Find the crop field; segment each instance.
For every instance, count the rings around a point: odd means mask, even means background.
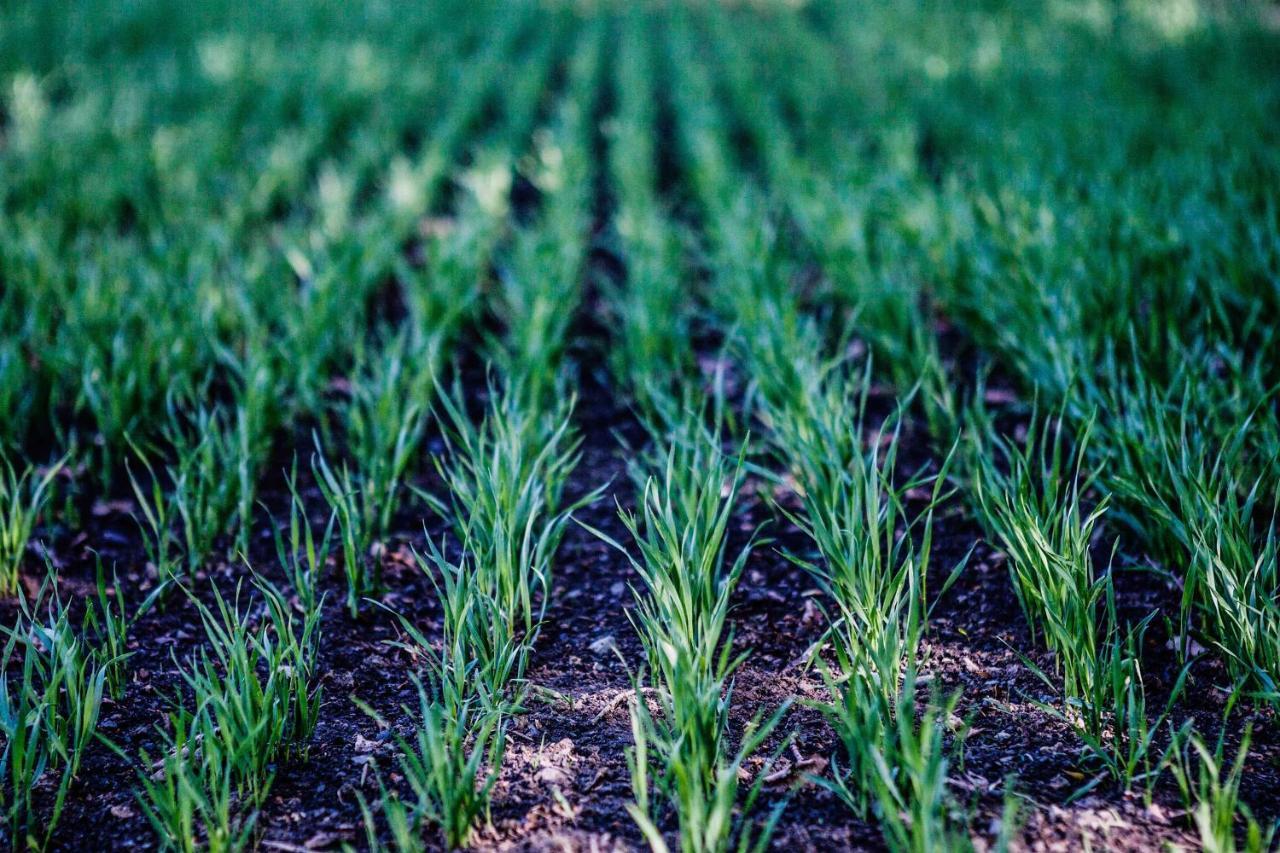
[[[360,0],[9,0],[0,13],[0,836],[11,850],[346,850],[712,851],[1276,850],[1280,832],[1280,5],[1206,0]]]

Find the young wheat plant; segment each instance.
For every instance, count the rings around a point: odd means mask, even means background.
[[[1093,663],[1098,657],[1100,638],[1098,616],[1110,580],[1096,576],[1090,550],[1096,527],[1107,510],[1106,497],[1088,513],[1082,507],[1082,498],[1092,484],[1093,476],[1083,470],[1089,435],[1088,427],[1076,439],[1074,449],[1068,451],[1062,418],[1033,421],[1025,447],[1019,447],[997,435],[981,414],[972,419],[978,423],[972,446],[973,496],[979,518],[992,540],[1006,552],[1014,590],[1031,630],[1055,653],[1063,679],[1064,694],[1073,702],[1093,694]]]
[[[381,594],[382,589],[382,557],[373,551],[373,534],[364,510],[370,503],[362,499],[360,489],[350,467],[344,462],[340,472],[335,472],[316,441],[318,450],[312,459],[312,468],[316,481],[337,525],[342,554],[342,564],[346,587],[346,606],[352,618],[358,617],[361,600]]]
[[[1187,813],[1195,827],[1203,850],[1207,853],[1261,853],[1272,849],[1280,824],[1273,822],[1268,826],[1257,819],[1249,808],[1240,798],[1240,789],[1252,737],[1252,727],[1247,724],[1233,760],[1228,764],[1225,752],[1225,732],[1219,737],[1212,751],[1197,733],[1192,732],[1189,737],[1176,738],[1167,760]],[[1237,833],[1237,826],[1242,826],[1244,833]],[[1242,845],[1237,839],[1242,836]]]
[[[449,504],[424,495],[453,526],[458,537],[473,555],[478,585],[493,599],[513,632],[521,632],[531,644],[548,604],[555,555],[572,512],[596,499],[598,490],[566,505],[562,497],[568,476],[578,464],[580,440],[570,422],[574,401],[568,400],[544,415],[527,409],[519,383],[506,383],[499,387],[491,385],[489,409],[478,426],[467,418],[460,389],[439,396],[438,407],[448,447],[447,459],[436,458],[437,466],[450,490]]]
[[[825,592],[829,629],[814,651],[830,699],[818,705],[841,741],[843,758],[832,758],[832,777],[818,779],[859,815],[878,814],[887,845],[896,850],[926,850],[956,836],[947,784],[943,725],[959,698],[932,704],[917,725],[915,710],[916,666],[927,613],[926,581],[932,548],[934,508],[940,503],[949,457],[939,475],[894,482],[902,414],[893,414],[868,441],[863,439],[870,364],[861,370],[841,361],[823,365],[809,358],[792,366],[812,393],[764,410],[778,457],[787,460],[803,511],[781,508],[781,513],[807,535],[817,549],[817,560],[789,553],[789,558],[808,572]],[[907,493],[933,485],[928,509],[913,520],[906,512]],[[948,587],[967,563],[961,559],[946,582]]]
[[[727,621],[731,598],[751,551],[751,543],[731,554],[727,537],[743,475],[742,459],[731,460],[721,449],[717,434],[704,427],[700,407],[689,410],[671,436],[664,463],[651,456],[656,470],[644,481],[640,514],[619,510],[639,554],[639,559],[602,532],[597,534],[627,555],[643,586],[633,591],[636,603],[631,617],[645,649],[659,712],[651,713],[645,700],[643,675],[636,678],[636,694],[631,706],[634,745],[628,755],[635,801],[628,809],[655,852],[668,850],[660,826],[659,802],[676,814],[680,849],[686,853],[764,848],[786,801],[780,802],[764,825],[757,828],[752,812],[761,793],[769,762],[743,790],[744,761],[761,749],[788,709],[785,704],[766,718],[761,710],[746,727],[735,752],[728,743],[733,674],[747,654],[734,655]]]
[[[39,474],[33,466],[27,466],[19,473],[10,458],[0,449],[0,596],[13,596],[19,592],[21,564],[37,520],[51,497],[53,482],[66,460],[59,461]]]
[[[194,598],[209,644],[179,669],[193,700],[189,710],[179,702],[161,733],[165,749],[155,765],[144,752],[140,801],[162,847],[190,851],[202,836],[204,846],[230,850],[241,848],[271,787],[277,763],[288,758],[306,758],[308,742],[317,724],[323,689],[318,685],[319,611],[313,611],[299,620],[280,591],[259,577],[252,584],[261,598],[262,614],[255,620],[242,605],[239,587],[231,603],[214,587],[212,608]]]
[[[1090,434],[1090,422],[1086,422],[1071,452],[1067,451],[1062,419],[1034,421],[1024,448],[996,436],[982,414],[977,414],[978,434],[971,449],[974,499],[981,522],[1008,556],[1015,591],[1034,635],[1039,635],[1052,653],[1064,703],[1063,708],[1043,708],[1071,725],[1103,772],[1077,792],[1077,797],[1109,776],[1127,788],[1134,781],[1152,782],[1151,754],[1155,737],[1169,708],[1153,723],[1148,719],[1140,656],[1142,641],[1151,616],[1126,629],[1119,626],[1111,574],[1096,575],[1090,550],[1096,526],[1107,510],[1106,497],[1089,513],[1082,508],[1082,499],[1095,477],[1083,471]],[[1052,689],[1058,689],[1051,677],[1032,664],[1032,670]],[[1185,669],[1173,689],[1170,707],[1180,691]]]
[[[423,849],[421,836],[428,825],[437,827],[448,850],[460,849],[468,843],[479,819],[488,815],[491,792],[497,781],[505,747],[505,730],[501,712],[487,707],[483,702],[453,695],[449,688],[436,685],[430,691],[417,679],[418,709],[403,708],[414,724],[411,737],[395,736],[398,749],[397,769],[409,787],[408,799],[382,787],[379,806],[393,838],[392,848],[399,853]],[[362,810],[372,850],[386,849],[377,839],[376,822],[372,810],[362,801]]]
[[[97,731],[109,669],[116,663],[107,647],[95,648],[73,630],[70,614],[59,597],[55,583],[45,583],[31,605],[21,598],[15,626],[1,628],[6,636],[0,669],[7,674],[16,660],[20,659],[18,679],[0,678],[0,738],[4,741],[0,758],[0,807],[3,811],[3,831],[11,849],[44,849],[58,824],[72,783],[76,780],[86,750],[99,735]],[[36,813],[35,800],[40,782],[52,778],[53,801],[47,812]]]

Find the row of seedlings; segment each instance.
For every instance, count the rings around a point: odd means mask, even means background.
[[[486,351],[497,370],[486,386],[484,414],[476,424],[467,410],[471,398],[459,384],[435,399],[448,448],[435,462],[450,496],[444,501],[424,495],[437,513],[448,521],[456,545],[430,540],[418,563],[437,591],[443,610],[443,635],[436,644],[406,618],[400,620],[414,651],[426,658],[427,680],[415,679],[418,707],[403,709],[412,721],[412,735],[397,737],[397,769],[408,785],[408,795],[384,786],[377,807],[363,804],[368,844],[372,849],[421,850],[428,826],[435,826],[450,849],[466,844],[487,812],[504,759],[508,718],[524,709],[529,658],[550,604],[555,556],[572,512],[596,496],[568,499],[565,483],[578,463],[580,440],[571,424],[573,400],[555,397],[562,390],[567,319],[578,299],[589,217],[591,105],[598,82],[603,29],[597,24],[582,28],[569,55],[568,89],[548,131],[534,133],[544,206],[537,221],[516,228],[499,251],[497,292],[488,300],[504,331],[486,341]]]

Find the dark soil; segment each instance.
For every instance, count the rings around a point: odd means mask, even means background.
[[[639,848],[643,842],[624,809],[632,794],[623,751],[631,742],[627,708],[629,668],[641,666],[640,648],[627,618],[632,573],[622,556],[576,525],[563,541],[549,614],[532,659],[529,712],[515,719],[489,825],[475,839],[479,849],[594,850]],[[934,610],[922,665],[927,690],[963,691],[959,713],[970,725],[953,763],[953,786],[960,800],[975,806],[974,835],[992,838],[1007,778],[1029,802],[1022,836],[1028,849],[1079,849],[1087,839],[1096,849],[1150,850],[1169,842],[1195,846],[1175,792],[1164,782],[1149,806],[1139,792],[1125,793],[1106,782],[1073,803],[1070,795],[1090,777],[1071,732],[1032,703],[1054,698],[1018,655],[1034,649],[999,555],[979,543],[962,575]],[[878,849],[878,829],[852,817],[834,796],[803,778],[823,771],[836,746],[819,712],[803,703],[823,698],[820,678],[804,665],[806,650],[821,634],[822,620],[812,580],[780,555],[783,549],[806,550],[803,537],[772,519],[762,498],[748,490],[737,533],[743,543],[758,524],[769,520],[772,541],[754,551],[737,595],[735,644],[752,652],[736,678],[735,724],[791,698],[797,700],[779,732],[795,739],[778,760],[768,798],[790,798],[773,843],[778,850]],[[329,849],[363,839],[357,795],[377,796],[374,766],[395,767],[392,734],[352,703],[357,696],[396,726],[407,722],[399,705],[412,701],[414,662],[387,642],[398,637],[394,617],[373,607],[354,622],[341,606],[340,578],[331,576],[323,627],[324,709],[308,758],[280,766],[269,803],[258,821],[264,850]],[[105,706],[101,731],[129,756],[159,749],[157,731],[178,691],[177,667],[203,635],[193,606],[176,596],[138,622],[131,640],[130,682],[125,700]],[[53,842],[55,850],[150,847],[153,838],[134,794],[141,762],[125,762],[103,746],[88,755]],[[78,597],[91,593],[95,551],[141,599],[150,582],[128,500],[91,503],[81,531],[54,533],[49,551],[59,569],[63,594]],[[624,540],[612,499],[632,500],[615,431],[636,435],[628,413],[589,393],[578,414],[586,444],[573,488],[580,492],[612,480],[609,495],[581,513],[582,520]],[[434,593],[410,554],[422,541],[425,510],[410,508],[387,551],[385,603],[430,633],[439,629]],[[1224,701],[1225,675],[1209,663],[1198,665],[1174,716],[1194,715],[1202,731],[1215,732]],[[1256,729],[1245,793],[1265,815],[1275,811],[1277,740],[1270,722]],[[979,539],[958,509],[939,519],[933,564],[934,590]],[[1159,578],[1153,574],[1123,571],[1118,582],[1124,613],[1135,616],[1177,603]],[[1145,661],[1152,711],[1158,711],[1178,670],[1159,626],[1149,633]],[[266,519],[257,534],[253,564],[269,576],[277,569]],[[223,564],[195,585],[198,592],[212,582],[229,592],[246,570]],[[908,433],[903,457],[928,458],[923,436]],[[284,494],[278,483],[266,489],[267,503],[283,518]],[[1234,739],[1245,721],[1238,712],[1229,723]],[[428,517],[424,524],[435,535],[441,525]],[[429,476],[419,486],[440,488]]]

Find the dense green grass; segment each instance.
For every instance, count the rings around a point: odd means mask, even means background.
[[[491,811],[513,717],[528,711],[530,658],[543,637],[572,516],[612,492],[626,536],[594,531],[623,553],[635,581],[628,612],[644,653],[632,668],[631,817],[653,849],[725,850],[767,845],[786,798],[761,793],[787,737],[788,707],[739,708],[733,682],[753,653],[734,639],[734,607],[746,565],[766,550],[757,515],[806,544],[781,550],[818,587],[823,629],[806,660],[836,752],[815,779],[897,850],[957,848],[984,831],[949,778],[963,751],[962,696],[926,687],[931,609],[971,559],[933,560],[938,517],[983,532],[979,556],[1000,552],[1026,625],[1025,661],[1050,691],[1034,701],[1078,737],[1086,790],[1177,790],[1206,849],[1264,849],[1274,833],[1243,801],[1250,739],[1197,730],[1180,693],[1197,678],[1274,728],[1280,693],[1280,47],[1274,5],[1203,0],[571,3],[552,0],[249,4],[15,0],[0,11],[0,593],[9,603],[0,684],[0,806],[10,847],[44,848],[76,788],[85,750],[113,750],[137,768],[137,799],[162,848],[232,850],[253,846],[279,764],[304,762],[320,717],[327,603],[340,602],[353,625],[391,615],[415,672],[396,759],[360,801],[370,848],[466,845]],[[128,701],[131,643],[153,608],[190,606],[204,631],[198,650],[172,659],[181,681],[151,752],[115,745],[98,729],[104,701]],[[95,507],[127,501],[136,522],[140,589],[98,561],[82,601],[63,600],[51,549],[85,531]],[[616,404],[643,444],[628,450],[632,482],[606,483],[581,465],[585,429]],[[438,628],[399,614],[389,547],[411,539],[440,611]],[[1147,662],[1158,632],[1174,651],[1174,677],[1148,696]],[[230,565],[251,583],[210,588],[211,568]],[[1162,604],[1134,606],[1122,591],[1136,583]]]

